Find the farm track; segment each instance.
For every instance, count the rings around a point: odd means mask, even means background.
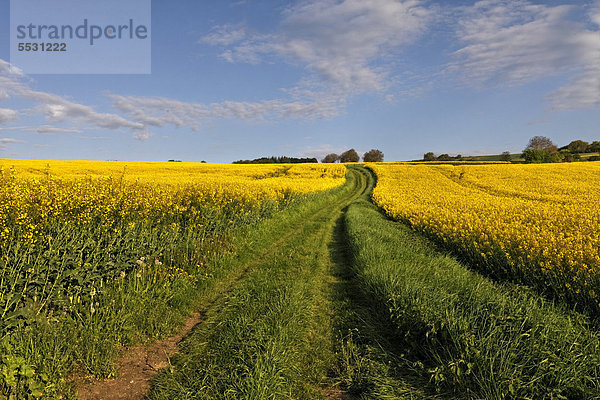
[[[160,371],[171,365],[171,359],[178,352],[179,344],[200,335],[203,341],[211,335],[219,335],[216,331],[223,322],[220,318],[227,318],[227,309],[239,290],[250,277],[273,273],[270,269],[271,264],[279,264],[277,257],[283,254],[293,255],[298,242],[321,244],[319,248],[311,248],[311,257],[316,258],[312,264],[321,266],[308,271],[299,271],[300,274],[316,274],[305,279],[314,279],[314,296],[309,307],[313,313],[323,313],[323,307],[329,308],[335,285],[339,285],[339,277],[334,277],[335,271],[340,269],[340,261],[345,259],[336,256],[340,251],[339,234],[336,229],[347,206],[370,190],[367,171],[353,168],[348,171],[353,176],[351,189],[342,194],[333,195],[325,205],[296,219],[291,225],[279,230],[281,237],[270,243],[260,243],[249,251],[257,253],[240,265],[231,269],[230,273],[213,287],[202,302],[198,310],[186,320],[180,332],[172,337],[144,346],[136,346],[125,351],[117,362],[118,369],[117,378],[89,383],[78,387],[78,397],[84,400],[109,399],[133,400],[145,398],[151,388],[152,381]],[[333,349],[331,326],[332,311],[328,310],[324,320],[316,321],[320,326],[310,326],[308,330],[315,333],[314,339],[321,339],[325,342],[317,345]],[[335,388],[324,389],[316,388],[326,398],[345,398],[343,394]],[[293,266],[297,261],[292,257],[287,257],[286,263],[290,265],[290,272],[295,272]],[[331,364],[324,367],[331,368]]]

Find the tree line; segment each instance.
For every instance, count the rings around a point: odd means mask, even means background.
[[[520,155],[526,163],[568,162],[578,161],[582,160],[581,155],[587,153],[596,153],[600,152],[600,141],[594,141],[590,143],[582,140],[574,140],[567,145],[559,148],[548,138],[544,136],[534,136],[529,141],[527,146]],[[460,161],[464,159],[462,155],[452,156],[445,154],[437,156],[432,152],[428,152],[424,154],[423,161]],[[512,161],[512,156],[510,152],[506,151],[499,156],[500,161]],[[600,161],[600,155],[585,157],[589,161]]]
[[[242,160],[234,161],[233,164],[279,164],[312,163],[316,163],[318,162],[317,158],[301,158],[282,156],[277,157],[274,156],[270,157],[263,157],[251,160]],[[331,163],[340,162],[344,163],[351,162],[359,162],[361,158],[355,149],[350,149],[339,155],[334,153],[326,155],[321,161],[323,163]],[[379,150],[373,149],[363,154],[362,158],[364,162],[383,162],[384,154]]]
[[[449,156],[451,155],[445,153],[438,156],[437,156],[432,152],[428,152],[424,154],[424,161],[459,161],[463,160],[463,156],[459,154],[460,155],[454,156]]]
[[[335,153],[327,154],[321,161],[324,163],[334,163],[338,161],[342,163],[353,162],[360,162],[360,157],[354,148],[346,151],[339,155]],[[384,154],[379,150],[375,149],[371,149],[370,151],[364,153],[362,158],[364,162],[383,162]]]
[[[600,152],[600,141],[594,141],[590,143],[580,140],[574,140],[567,145],[559,148],[549,138],[542,136],[533,136],[530,140],[527,146],[522,153],[522,157],[526,162],[531,163],[560,162],[568,162],[579,161],[582,159],[581,154],[588,153],[593,153]],[[600,156],[592,156],[586,158],[591,161],[596,161],[600,160]]]
[[[316,163],[319,161],[315,158],[299,158],[283,156],[277,157],[274,156],[270,157],[263,157],[251,160],[242,160],[234,161],[233,164],[284,164],[307,163]]]

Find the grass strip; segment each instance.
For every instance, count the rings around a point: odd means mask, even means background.
[[[382,375],[398,376],[402,374],[421,378],[421,382],[427,382],[423,389],[436,392],[444,397],[499,399],[587,399],[600,398],[600,341],[584,316],[553,305],[525,287],[515,285],[495,283],[468,269],[453,258],[439,251],[431,242],[402,224],[387,219],[367,199],[351,204],[345,216],[345,227],[351,251],[355,284],[370,305],[373,319],[386,322],[388,331],[383,356],[374,357],[379,360],[388,359],[391,366],[385,371],[363,377],[363,395],[369,398]],[[347,368],[355,368],[367,359],[355,357],[346,363]]]
[[[248,272],[243,281],[206,315],[206,320],[183,344],[181,353],[174,359],[172,368],[158,376],[149,399],[314,399],[326,396],[320,388],[327,385],[327,376],[334,359],[329,312],[330,274],[329,244],[334,225],[344,207],[366,188],[365,173],[349,172],[347,190],[336,193],[305,207],[283,212],[254,234],[257,241],[269,241],[287,226],[296,226],[292,233],[283,238],[274,250],[263,255]]]

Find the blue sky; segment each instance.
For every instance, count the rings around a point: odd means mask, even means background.
[[[376,147],[384,152],[386,161],[417,159],[428,151],[468,155],[521,151],[531,136],[545,135],[561,146],[575,139],[600,141],[600,1],[540,1],[508,0],[459,1],[387,0],[230,1],[152,1],[152,74],[143,75],[31,75],[10,64],[10,33],[9,0],[0,0],[0,158],[130,160],[169,160],[223,162],[274,155],[317,156],[354,147],[360,153]]]

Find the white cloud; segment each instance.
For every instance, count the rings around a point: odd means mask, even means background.
[[[29,115],[44,115],[49,123],[71,122],[79,126],[90,125],[94,127],[113,130],[128,129],[132,132],[135,139],[146,140],[154,135],[148,131],[147,126],[161,127],[167,125],[173,125],[177,127],[189,127],[197,131],[205,122],[217,119],[230,119],[268,121],[289,118],[326,118],[338,115],[341,104],[330,96],[322,96],[318,99],[309,91],[289,93],[290,100],[275,99],[256,102],[228,101],[207,104],[182,102],[178,100],[159,97],[138,97],[107,94],[114,102],[113,106],[127,117],[112,113],[99,113],[93,107],[71,101],[65,98],[51,93],[33,90],[24,80],[22,75],[13,73],[9,64],[3,61],[0,65],[0,87],[9,95],[35,102],[37,106],[27,111]],[[35,133],[82,133],[81,129],[69,128],[58,128],[47,124],[36,128],[28,128]],[[17,115],[15,111],[0,108],[0,122],[12,121]]]
[[[11,122],[17,119],[18,117],[18,112],[12,109],[0,108],[0,124],[2,123],[6,123]]]
[[[24,143],[26,142],[12,138],[0,138],[0,151],[5,151],[7,147],[6,145],[8,144],[12,144]]]
[[[568,84],[545,98],[557,109],[597,107],[600,103],[600,85],[597,78],[600,71],[600,33],[599,29],[591,30],[582,22],[574,21],[571,16],[576,7],[563,5],[555,6],[540,5],[521,0],[485,0],[477,2],[474,6],[467,8],[459,24],[458,37],[466,45],[453,53],[457,61],[452,64],[450,69],[461,72],[467,82],[481,84],[497,83],[518,85],[551,76],[570,75],[571,79]],[[590,20],[598,21],[598,12],[595,8],[590,11]]]
[[[5,93],[9,95],[34,101],[39,105],[33,109],[35,113],[45,115],[49,122],[56,122],[71,121],[80,124],[87,124],[95,127],[114,130],[125,128],[131,130],[134,134],[134,138],[145,139],[148,135],[145,124],[128,120],[117,114],[107,113],[100,113],[95,111],[93,107],[70,101],[60,96],[50,93],[32,90],[24,80],[25,76],[19,70],[5,61],[0,60],[0,86]]]
[[[12,138],[0,138],[0,143],[3,144],[9,144],[22,143],[26,143],[22,141]]]
[[[245,38],[246,35],[243,27],[226,24],[222,26],[217,26],[213,28],[212,32],[204,36],[200,40],[200,42],[212,45],[219,45],[226,46],[240,41]]]
[[[423,32],[431,14],[418,0],[311,0],[285,10],[279,29],[274,33],[252,35],[242,40],[242,36],[234,30],[228,30],[229,26],[222,26],[221,44],[237,43],[224,51],[222,57],[229,61],[255,63],[277,57],[306,68],[311,74],[309,81],[314,81],[340,92],[340,96],[385,90],[389,86],[388,77],[389,64],[383,61],[399,47],[412,42]],[[209,35],[213,43],[219,41]],[[230,41],[234,36],[238,41]]]
[[[589,15],[590,19],[593,23],[599,27],[600,27],[600,0],[596,0],[595,2],[590,9]]]
[[[127,115],[133,120],[146,125],[161,127],[169,124],[178,127],[189,127],[197,131],[205,123],[215,119],[236,119],[248,121],[255,120],[261,121],[276,120],[286,118],[327,118],[339,114],[338,105],[332,101],[327,99],[312,102],[275,100],[270,100],[259,102],[247,102],[227,101],[209,104],[184,102],[178,100],[159,97],[146,97],[124,96],[113,94],[108,95],[114,102],[114,107]]]
[[[129,128],[135,131],[145,129],[143,124],[130,121],[116,114],[103,113],[99,113],[89,106],[69,101],[59,96],[50,93],[35,91],[28,88],[23,88],[17,91],[17,95],[33,100],[40,104],[36,109],[40,113],[46,115],[47,119],[51,122],[73,121],[91,125],[102,128],[110,129]]]
[[[562,87],[544,98],[552,105],[553,109],[559,110],[580,109],[587,109],[600,107],[600,66],[596,67],[591,67],[578,74],[569,81],[568,85]]]
[[[21,70],[20,69],[1,59],[0,60],[0,74],[10,75],[13,76],[18,77],[22,77],[24,76]]]
[[[34,132],[39,134],[58,133],[81,133],[84,131],[77,129],[72,129],[55,127],[48,125],[44,125],[37,127],[34,131]]]

